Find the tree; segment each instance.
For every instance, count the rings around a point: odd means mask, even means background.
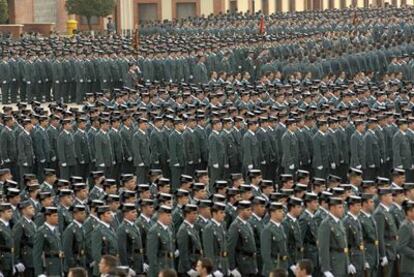
[[[6,0],[0,0],[0,24],[6,24],[9,18],[8,9],[8,1]]]
[[[91,18],[94,16],[99,17],[103,17],[107,16],[111,14],[114,8],[115,4],[115,0],[66,0],[66,8],[69,14],[75,14],[80,16],[84,16],[87,20],[88,26],[90,31],[92,29],[91,22]]]

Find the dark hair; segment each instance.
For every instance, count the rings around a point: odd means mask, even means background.
[[[288,272],[284,269],[278,268],[271,271],[270,276],[273,277],[286,277],[288,276]]]
[[[165,269],[160,272],[162,277],[176,277],[178,276],[175,270],[173,269]]]
[[[205,268],[207,272],[207,274],[211,274],[213,269],[213,265],[212,261],[208,258],[202,258],[199,260],[201,263],[202,268]]]
[[[306,274],[307,275],[311,275],[312,273],[312,264],[311,260],[307,259],[303,259],[298,262],[298,268],[302,269],[300,270],[305,270]]]
[[[70,273],[72,277],[88,277],[88,273],[87,272],[84,268],[79,267],[69,268],[69,273]]]
[[[118,258],[114,256],[110,255],[103,255],[101,259],[102,260],[103,260],[106,265],[111,269],[113,269],[117,267],[118,263]]]

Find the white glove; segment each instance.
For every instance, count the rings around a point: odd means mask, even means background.
[[[116,165],[116,161],[113,161],[112,164],[115,165]]]
[[[147,273],[149,269],[149,265],[145,263],[143,265],[144,272],[146,272]]]
[[[371,268],[370,267],[368,262],[365,262],[364,268],[367,269]]]
[[[290,269],[295,275],[296,271],[296,267],[297,266],[293,265],[291,267],[290,265]]]
[[[289,169],[292,170],[295,168],[294,164],[293,164],[289,166]]]
[[[384,162],[382,158],[380,160],[381,164],[385,163]]]
[[[248,169],[253,169],[253,165],[251,163],[249,166],[248,164]]]
[[[52,157],[51,159],[53,162],[56,161],[56,156]]]
[[[131,161],[132,161],[132,157],[130,157],[126,160]]]
[[[219,168],[219,164],[213,164],[213,168],[217,168],[215,169]]]
[[[174,167],[179,167],[180,165],[181,164],[178,163],[174,164]]]
[[[261,163],[262,165],[266,165],[266,161],[262,161]]]
[[[25,271],[25,266],[21,263],[19,263],[15,265],[15,267],[19,273],[21,273]]]
[[[128,271],[128,276],[136,276],[136,272],[132,269],[130,267]]]
[[[159,164],[159,161],[155,161],[154,164]]]
[[[179,257],[179,253],[180,255],[178,248],[174,253],[175,257]]]
[[[191,270],[187,271],[187,274],[192,277],[194,277],[198,276],[198,272],[193,269],[189,269]]]
[[[401,165],[396,167],[402,169],[404,167]]]
[[[361,165],[357,165],[356,167],[357,169],[361,169]]]
[[[371,164],[373,165],[369,165],[369,168],[375,168],[375,164]]]
[[[318,166],[317,168],[318,170],[322,170],[323,168],[323,166]]]
[[[236,269],[232,270],[234,271],[231,271],[232,276],[235,277],[242,277],[241,273]]]
[[[324,276],[327,277],[334,277],[334,276],[331,272],[327,271],[325,273],[324,271]]]
[[[386,256],[382,258],[381,261],[381,266],[383,267],[388,265],[388,260]]]
[[[3,162],[8,163],[12,160],[8,159],[7,159]]]
[[[46,159],[42,159],[44,160],[40,160],[40,163],[45,163]]]
[[[218,270],[217,269],[214,273],[213,271],[213,276],[216,277],[222,277],[225,275],[223,273]]]
[[[80,164],[85,164],[85,161],[80,161]]]
[[[102,167],[105,167],[105,164],[103,163],[98,166]]]
[[[226,164],[225,163],[224,168],[228,169],[229,168],[229,164]]]
[[[38,275],[38,277],[48,277],[44,274],[40,274],[42,275]]]
[[[356,268],[351,264],[349,264],[348,269],[348,274],[356,274]]]
[[[189,161],[188,164],[191,165],[193,164],[193,161]]]
[[[4,277],[4,276],[2,272],[0,272],[0,277]]]
[[[27,167],[28,165],[29,164],[25,162],[24,164],[23,162],[23,166]]]
[[[336,168],[336,164],[335,163],[331,163],[331,168],[334,169]]]

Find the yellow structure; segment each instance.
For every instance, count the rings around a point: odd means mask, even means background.
[[[237,10],[241,12],[256,12],[261,11],[265,14],[270,14],[279,11],[285,12],[292,11],[320,10],[329,9],[338,9],[352,6],[359,7],[370,7],[383,6],[387,4],[391,4],[399,7],[403,5],[414,5],[414,0],[117,0],[117,5],[116,10],[113,16],[115,19],[119,31],[125,31],[134,29],[140,22],[151,20],[171,20],[185,18],[191,16],[198,16],[223,13],[229,10]]]
[[[69,35],[73,35],[75,30],[77,30],[78,26],[78,22],[77,21],[73,19],[69,19],[67,22],[67,34]]]

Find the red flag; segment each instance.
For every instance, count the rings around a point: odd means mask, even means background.
[[[265,30],[265,26],[264,17],[263,14],[260,19],[259,29],[259,33],[262,34],[264,34]]]

